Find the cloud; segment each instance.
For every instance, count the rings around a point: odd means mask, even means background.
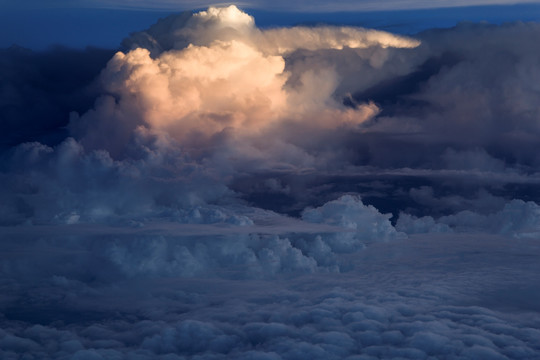
[[[235,7],[222,7],[165,18],[147,30],[132,34],[101,70],[81,59],[103,60],[106,54],[90,50],[75,53],[62,49],[17,55],[14,48],[1,54],[8,69],[1,114],[16,114],[0,135],[4,145],[0,153],[0,358],[146,359],[221,358],[256,359],[354,359],[501,358],[530,359],[538,353],[538,231],[539,223],[537,146],[538,142],[537,81],[538,75],[537,24],[462,24],[455,28],[421,33],[414,39],[366,29],[334,26],[258,29],[253,18]],[[65,59],[64,84],[55,89],[45,74],[62,72],[58,59]],[[42,104],[27,111],[36,94]],[[28,125],[36,125],[36,134],[26,133]]]
[[[336,200],[328,202],[321,207],[313,209],[309,208],[304,211],[302,215],[303,220],[315,223],[325,223],[353,230],[352,232],[343,234],[338,234],[331,236],[329,244],[334,251],[343,252],[350,252],[362,247],[369,242],[403,238],[404,234],[398,233],[391,224],[389,220],[392,214],[381,214],[372,206],[367,206],[363,204],[360,198],[348,195],[345,195]]]
[[[177,153],[156,153],[150,149],[137,160],[120,162],[113,160],[108,153],[102,150],[88,152],[71,137],[54,148],[48,147],[38,143],[26,143],[14,149],[6,165],[10,175],[3,177],[3,181],[10,190],[11,194],[3,193],[6,200],[3,207],[4,225],[17,224],[28,222],[35,224],[83,222],[109,223],[118,221],[118,217],[130,217],[136,220],[151,213],[158,216],[160,206],[171,208],[174,204],[193,205],[206,201],[199,196],[205,197],[209,201],[213,196],[221,197],[228,192],[226,188],[212,180],[212,175],[191,165]],[[203,190],[206,186],[208,191],[205,196]],[[31,173],[26,172],[29,167],[33,169]],[[169,167],[174,162],[177,166]]]
[[[508,24],[501,26],[463,24],[453,29],[424,32],[414,39],[361,28],[330,26],[257,29],[254,18],[232,5],[167,17],[148,29],[134,34],[124,41],[124,50],[111,58],[93,86],[93,93],[100,93],[92,109],[71,113],[66,136],[65,121],[48,110],[57,99],[63,100],[65,89],[44,96],[44,108],[53,118],[37,122],[39,137],[24,133],[25,124],[35,122],[38,110],[24,113],[35,92],[18,70],[8,79],[4,112],[18,114],[7,132],[24,134],[12,141],[18,144],[3,153],[2,224],[147,222],[147,216],[207,226],[213,217],[216,223],[253,224],[251,217],[235,214],[230,205],[259,207],[297,216],[307,207],[319,207],[346,194],[360,193],[364,202],[396,217],[401,212],[417,217],[428,216],[435,218],[468,210],[484,215],[501,210],[513,197],[535,202],[533,192],[538,171],[533,149],[537,142],[535,90],[537,52],[532,45],[539,29],[536,24]],[[61,48],[45,54],[16,55],[13,48],[5,53],[5,65],[16,69],[27,62],[39,75],[33,89],[48,89],[44,78],[49,68],[58,73],[55,58],[80,58]],[[79,81],[67,82],[67,87],[87,101],[85,90],[97,72],[92,66]],[[42,141],[46,127],[54,134],[54,140]],[[385,188],[384,193],[373,188],[374,181]]]
[[[536,51],[531,45],[538,30],[536,24],[478,25],[465,24],[445,31],[428,31],[418,35],[419,40],[360,28],[329,26],[257,29],[254,18],[232,5],[164,18],[147,30],[133,34],[123,42],[125,49],[112,57],[91,89],[102,94],[91,109],[71,114],[66,138],[64,121],[46,109],[53,118],[37,123],[53,132],[56,140],[22,144],[4,152],[2,224],[102,223],[147,224],[148,217],[192,224],[254,224],[249,215],[236,214],[238,204],[269,209],[298,217],[306,207],[325,209],[344,194],[360,193],[365,204],[392,213],[394,222],[400,212],[411,216],[439,218],[469,210],[482,216],[499,211],[514,197],[531,202],[537,176],[536,161],[527,147],[536,144],[534,88]],[[56,57],[80,59],[63,48],[45,54],[26,54],[22,63],[12,49],[5,53],[5,65],[16,69],[26,62],[37,70],[37,89],[48,89],[43,78]],[[34,92],[25,93],[29,80],[12,73],[5,110],[9,113],[15,104],[21,120],[8,132],[24,134],[23,125],[34,121],[35,113],[23,114]],[[92,68],[66,87],[82,94],[98,71]],[[45,96],[44,104],[54,103],[65,90]],[[43,129],[38,136],[27,136],[12,141],[41,140]],[[327,214],[316,222],[326,224],[333,215]],[[382,192],[373,188],[373,179],[386,189]],[[503,89],[494,83],[508,84]]]
[[[240,135],[254,135],[282,121],[303,122],[308,121],[315,126],[327,128],[342,124],[355,126],[378,113],[378,107],[368,103],[354,109],[345,107],[333,98],[339,79],[332,66],[313,64],[309,67],[295,67],[293,63],[287,67],[285,55],[299,50],[316,51],[347,48],[364,49],[376,47],[409,48],[417,46],[418,41],[378,31],[341,27],[301,28],[260,30],[255,27],[253,18],[234,7],[214,8],[196,14],[164,19],[147,31],[135,34],[123,43],[131,50],[126,53],[118,52],[109,63],[101,77],[105,90],[114,96],[102,98],[93,111],[72,117],[70,126],[74,134],[81,138],[84,146],[104,148],[115,154],[119,151],[113,148],[128,142],[130,133],[141,126],[156,132],[165,132],[172,138],[186,142],[191,138],[207,138],[230,128]],[[114,144],[107,144],[92,133],[105,131],[116,133]],[[289,79],[294,79],[294,83],[288,86]]]
[[[407,214],[401,214],[397,221],[396,228],[401,231],[411,234],[415,233],[448,232],[456,231],[461,232],[486,232],[505,235],[509,235],[517,238],[522,237],[534,237],[538,235],[540,228],[540,209],[536,202],[526,202],[522,200],[513,200],[510,202],[506,203],[502,209],[496,212],[484,214],[469,210],[463,210],[453,214],[440,217],[436,221],[433,217],[427,216],[418,218]]]
[[[531,291],[538,276],[534,240],[525,240],[508,249],[506,239],[490,236],[477,236],[475,243],[465,236],[417,238],[410,242],[381,243],[356,255],[354,272],[332,276],[294,273],[272,281],[224,279],[229,274],[222,272],[191,280],[182,278],[178,272],[158,273],[148,267],[156,254],[144,248],[137,250],[139,258],[134,264],[147,267],[146,271],[132,274],[126,279],[120,269],[128,263],[97,263],[99,252],[114,244],[134,248],[149,242],[143,238],[121,241],[101,237],[70,240],[56,235],[41,240],[25,238],[38,248],[7,260],[11,246],[24,238],[12,238],[2,244],[3,277],[26,275],[26,281],[17,283],[3,282],[2,288],[13,300],[2,300],[1,355],[8,358],[18,355],[55,358],[69,357],[94,358],[136,357],[141,358],[179,358],[193,356],[204,358],[299,358],[307,353],[316,358],[356,357],[382,359],[394,357],[413,359],[437,356],[512,358],[523,359],[533,357],[539,349],[537,323],[538,295]],[[509,296],[510,286],[529,290],[529,300]],[[19,266],[34,257],[41,259],[32,267]],[[164,262],[156,261],[153,265],[164,267]],[[38,257],[46,251],[48,258]],[[524,259],[523,252],[532,255]],[[172,246],[178,239],[168,241]]]

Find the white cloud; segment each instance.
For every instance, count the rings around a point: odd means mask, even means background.
[[[356,126],[377,114],[378,108],[372,104],[359,105],[358,109],[346,108],[333,97],[340,78],[333,66],[323,63],[312,68],[292,67],[287,71],[285,55],[300,49],[313,51],[348,48],[360,49],[371,48],[409,48],[418,46],[419,41],[379,31],[342,27],[299,28],[260,30],[256,28],[252,17],[233,7],[214,8],[186,17],[165,19],[147,31],[135,34],[124,43],[134,50],[116,53],[101,76],[106,91],[114,95],[116,99],[105,97],[97,103],[95,109],[81,116],[73,115],[70,125],[73,133],[82,138],[83,145],[91,148],[104,147],[118,157],[118,147],[130,142],[130,133],[142,125],[154,133],[166,132],[168,136],[192,146],[201,146],[200,142],[229,128],[241,135],[257,135],[279,122],[292,121],[314,127]],[[115,132],[114,144],[95,133]],[[295,86],[287,86],[287,81],[292,78],[297,79]]]

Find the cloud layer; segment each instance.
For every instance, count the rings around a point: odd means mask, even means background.
[[[125,39],[120,52],[56,50],[36,54],[17,48],[2,50],[0,62],[11,71],[2,77],[0,113],[3,117],[0,154],[0,354],[2,358],[117,359],[299,359],[430,359],[531,359],[540,351],[537,240],[540,229],[538,145],[540,54],[536,45],[540,28],[535,22],[501,25],[463,24],[451,29],[426,31],[412,38],[362,28],[325,26],[259,29],[251,16],[232,6],[171,16]]]
[[[411,241],[373,245],[350,259],[353,270],[343,274],[305,273],[309,266],[293,267],[292,254],[280,257],[288,267],[285,276],[264,280],[226,279],[236,258],[236,272],[246,266],[234,252],[228,251],[229,270],[186,279],[179,266],[187,268],[191,262],[185,256],[174,268],[171,260],[177,253],[163,246],[174,246],[181,238],[128,238],[112,240],[102,236],[64,237],[56,235],[36,240],[32,237],[4,238],[1,252],[3,267],[2,329],[0,333],[1,354],[4,358],[31,357],[98,359],[113,358],[165,359],[192,358],[301,359],[308,355],[314,358],[389,359],[397,357],[405,359],[425,359],[430,357],[520,359],[534,358],[540,349],[538,326],[538,293],[534,290],[538,279],[537,248],[532,240],[516,242],[509,248],[505,238],[460,236],[415,238]],[[22,239],[34,249],[10,258]],[[120,251],[137,253],[140,258],[117,261]],[[283,242],[272,240],[274,249],[281,247]],[[278,256],[267,264],[276,267]],[[7,279],[17,279],[16,285]],[[34,266],[23,266],[27,262]]]

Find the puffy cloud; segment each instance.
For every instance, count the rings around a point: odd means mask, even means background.
[[[435,221],[433,218],[434,217],[426,216],[418,218],[412,215],[405,213],[401,213],[397,221],[396,225],[396,229],[404,232],[408,234],[414,234],[425,233],[452,232],[452,229],[446,224],[442,224]]]
[[[73,115],[70,126],[74,134],[82,140],[86,147],[107,149],[117,157],[121,147],[129,143],[129,134],[142,125],[156,132],[164,132],[188,146],[201,146],[200,142],[226,129],[231,129],[240,134],[257,135],[277,122],[294,121],[312,127],[333,128],[340,125],[357,125],[377,114],[378,108],[372,104],[359,105],[357,109],[346,108],[333,95],[339,83],[339,76],[333,66],[321,59],[307,68],[294,65],[294,58],[287,58],[287,54],[300,50],[316,52],[328,49],[412,48],[419,45],[419,41],[379,31],[342,27],[327,27],[260,30],[255,27],[253,18],[233,6],[223,8],[212,8],[196,14],[164,19],[147,31],[134,34],[124,45],[132,50],[125,53],[119,52],[113,57],[100,78],[106,90],[116,98],[101,99],[95,109],[81,116]],[[114,144],[98,138],[103,131],[116,134]]]
[[[383,359],[399,357],[409,359],[440,357],[473,358],[477,356],[524,359],[534,357],[540,346],[537,325],[538,295],[531,291],[538,276],[537,249],[533,240],[524,239],[508,249],[505,239],[493,236],[477,236],[475,243],[467,236],[416,237],[412,241],[381,243],[356,254],[354,270],[345,274],[296,274],[272,280],[230,280],[200,275],[191,280],[183,278],[180,273],[160,274],[149,270],[128,278],[110,276],[115,268],[95,263],[98,252],[109,244],[121,242],[105,238],[59,239],[56,235],[46,241],[24,240],[42,246],[3,263],[2,274],[13,276],[34,271],[35,275],[17,284],[4,281],[1,286],[12,299],[2,299],[1,355],[6,358],[21,356],[47,357],[52,359],[73,358],[198,358],[295,359],[309,354],[315,358],[368,358]],[[50,257],[34,263],[34,268],[17,266],[46,250]],[[2,242],[1,256],[5,257],[20,238]],[[138,264],[152,259],[154,254],[140,248]],[[511,296],[512,291],[527,291],[529,298],[524,300],[521,295]],[[132,239],[125,239],[124,245],[132,244]]]
[[[221,276],[233,278],[266,278],[285,273],[312,273],[317,272],[340,271],[336,264],[318,263],[316,259],[303,253],[301,248],[294,246],[294,239],[290,240],[276,236],[246,235],[237,234],[228,236],[210,236],[186,238],[172,238],[168,237],[154,238],[144,238],[127,243],[123,241],[116,242],[106,249],[103,256],[115,265],[128,277],[153,276],[185,277],[204,276]],[[325,255],[332,256],[331,251],[327,251]]]
[[[88,152],[71,137],[54,148],[48,147],[38,143],[26,143],[14,149],[6,163],[9,173],[2,178],[3,183],[10,189],[11,194],[2,193],[5,199],[2,209],[4,225],[27,223],[33,224],[86,222],[109,223],[121,222],[121,218],[130,218],[136,221],[150,214],[159,217],[162,209],[188,208],[225,195],[230,192],[217,179],[176,152],[161,152],[147,148],[138,161],[114,161],[107,152],[102,150]],[[201,214],[200,212],[193,215],[191,219],[216,217],[225,221],[234,218],[223,214]],[[182,215],[169,212],[167,216],[180,220]]]
[[[333,193],[321,193],[318,189],[291,187],[293,183],[314,183],[323,187],[328,172],[352,177],[367,173],[417,177],[419,183],[402,186],[398,181],[384,180],[392,189],[392,196],[364,197],[369,202],[376,199],[386,212],[393,195],[407,200],[391,213],[414,209],[417,216],[419,205],[428,206],[431,211],[445,214],[476,206],[466,198],[483,190],[499,194],[500,201],[484,202],[484,209],[515,197],[526,197],[536,179],[534,158],[528,148],[536,143],[534,124],[535,65],[536,52],[531,44],[537,31],[535,24],[510,24],[497,27],[486,25],[463,25],[444,31],[428,31],[416,36],[423,42],[382,32],[349,27],[300,27],[260,30],[251,16],[232,6],[168,17],[145,31],[134,34],[124,42],[125,50],[112,58],[100,77],[103,93],[91,110],[72,114],[68,129],[87,154],[104,149],[119,165],[124,158],[139,161],[150,153],[155,157],[181,155],[175,166],[182,167],[182,160],[202,169],[246,198],[270,178],[279,179],[284,189],[292,189],[278,195],[296,215],[306,206],[318,206],[347,192],[358,192],[352,184]],[[28,213],[30,207],[20,199],[6,199],[10,214]],[[432,183],[421,183],[425,178],[439,182],[432,202],[419,191]],[[304,174],[312,170],[312,181],[285,179],[282,173]],[[522,183],[518,192],[498,191],[497,187]],[[514,90],[507,97],[495,83],[506,83]],[[245,176],[252,177],[253,183],[242,189],[237,186]],[[57,138],[65,130],[53,125]],[[462,87],[477,94],[464,95]],[[57,145],[62,138],[46,144]]]
[[[319,223],[325,223],[340,226],[350,230],[350,232],[341,234],[331,235],[328,240],[330,247],[334,250],[340,252],[349,252],[362,247],[367,243],[375,241],[382,241],[399,238],[405,236],[396,231],[389,221],[391,214],[380,214],[377,209],[370,205],[367,206],[363,204],[360,198],[349,195],[345,195],[336,200],[328,202],[319,208],[311,209],[307,209],[303,212],[302,217],[305,221]]]
[[[440,217],[436,221],[433,217],[428,216],[417,218],[408,214],[401,214],[396,224],[396,228],[409,234],[414,233],[445,232],[453,231],[464,232],[486,232],[505,235],[510,235],[514,237],[534,237],[538,235],[540,228],[540,208],[537,203],[531,201],[527,202],[520,200],[512,200],[504,205],[500,211],[484,214],[469,210],[465,210],[449,215]]]
[[[125,50],[113,56],[99,78],[104,94],[87,113],[72,113],[69,130],[75,139],[23,144],[3,153],[1,209],[3,225],[57,223],[118,223],[139,226],[152,218],[180,223],[202,225],[205,233],[208,225],[227,224],[233,227],[253,226],[255,221],[234,207],[246,200],[249,204],[297,215],[306,207],[322,207],[303,212],[305,221],[343,226],[357,224],[359,228],[347,234],[318,237],[322,247],[302,248],[313,255],[325,246],[336,247],[329,238],[349,238],[353,248],[373,239],[389,238],[394,231],[389,217],[358,200],[355,206],[331,210],[348,199],[339,197],[344,193],[361,193],[364,201],[396,216],[402,211],[400,226],[426,214],[434,219],[468,210],[481,216],[500,211],[513,196],[536,201],[533,195],[536,165],[525,145],[536,143],[534,100],[537,51],[530,45],[538,31],[536,24],[462,25],[450,30],[423,32],[417,40],[377,31],[348,27],[299,27],[261,30],[256,27],[254,18],[232,6],[164,18],[147,30],[134,34],[124,42]],[[8,87],[6,110],[21,96]],[[94,68],[82,81],[69,85],[77,88],[90,81]],[[4,60],[10,67],[16,66],[11,49]],[[421,229],[439,228],[426,218]],[[373,189],[372,177],[385,187],[383,191]],[[361,228],[370,221],[379,226],[372,232],[373,227]],[[7,85],[21,79],[14,73]],[[342,224],[335,216],[351,218]],[[491,86],[500,81],[508,87]],[[64,49],[57,54],[69,57]]]
[[[418,34],[418,40],[351,27],[301,27],[260,30],[252,17],[232,6],[168,17],[147,30],[132,35],[106,65],[93,90],[101,93],[92,108],[75,106],[65,135],[66,120],[33,120],[38,110],[22,113],[32,94],[46,93],[42,76],[35,76],[38,86],[28,87],[19,68],[2,89],[4,114],[15,106],[21,125],[10,123],[6,130],[20,129],[35,121],[39,129],[50,126],[58,137],[48,142],[32,136],[14,137],[2,151],[0,167],[0,351],[1,358],[145,359],[226,358],[252,359],[345,358],[355,359],[496,358],[530,359],[538,352],[538,248],[535,244],[539,225],[537,139],[537,24],[469,25]],[[92,66],[80,80],[68,82],[82,105],[90,96],[82,90],[98,72]],[[67,95],[62,91],[45,96],[44,104]],[[10,54],[5,63],[17,68]]]

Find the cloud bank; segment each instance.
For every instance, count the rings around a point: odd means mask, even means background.
[[[271,268],[286,266],[284,275],[265,280],[223,279],[247,265],[235,251],[219,254],[224,248],[214,247],[213,261],[220,259],[229,263],[229,270],[190,278],[186,270],[197,271],[196,264],[185,256],[180,261],[172,262],[173,257],[179,256],[179,249],[172,251],[179,238],[118,238],[114,240],[102,236],[64,237],[21,238],[36,249],[10,257],[18,244],[4,237],[2,244],[3,282],[1,345],[0,353],[4,358],[33,357],[94,359],[117,358],[160,359],[193,358],[300,359],[308,355],[313,358],[408,359],[424,359],[430,357],[524,359],[534,358],[540,349],[538,326],[538,293],[534,291],[538,278],[537,247],[528,242],[518,242],[508,248],[507,239],[494,237],[442,237],[416,238],[411,242],[385,243],[365,249],[352,259],[354,270],[343,274],[306,272],[312,265],[287,252],[286,240],[273,239],[267,253],[260,261]],[[270,248],[285,252],[270,259]],[[12,283],[7,279],[17,279],[17,285]],[[130,259],[126,252],[138,257]]]
[[[534,150],[538,145],[537,62],[540,54],[533,45],[540,30],[537,23],[518,23],[499,26],[464,24],[452,29],[427,31],[413,38],[360,28],[329,26],[257,29],[254,18],[232,6],[166,17],[147,30],[132,34],[101,71],[89,67],[79,79],[66,83],[66,89],[75,88],[74,97],[84,105],[93,94],[96,100],[92,108],[66,114],[67,94],[63,87],[45,96],[46,74],[62,72],[53,65],[57,56],[79,62],[81,57],[62,48],[40,57],[16,48],[5,50],[3,63],[15,70],[4,86],[2,112],[8,119],[2,157],[1,225],[8,227],[86,224],[135,228],[169,223],[190,225],[190,234],[215,234],[217,226],[225,226],[228,232],[278,234],[303,255],[318,252],[309,243],[316,240],[329,254],[360,250],[367,243],[423,232],[488,232],[518,237],[539,232],[536,198],[539,165]],[[44,105],[29,109],[25,105],[34,94],[42,94]],[[39,75],[33,86],[22,74],[22,64]],[[291,231],[308,233],[311,240],[290,238]],[[37,136],[22,129],[35,122]],[[90,49],[86,52],[100,59],[107,54]],[[324,258],[313,255],[314,265]]]
[[[232,6],[170,16],[124,40],[120,51],[54,49],[40,54],[13,47],[2,51],[0,62],[10,71],[2,76],[0,113],[3,117],[0,154],[0,324],[1,358],[148,359],[281,359],[391,359],[466,358],[531,359],[540,351],[539,337],[537,240],[540,229],[538,144],[540,59],[537,43],[540,27],[537,23],[463,24],[451,29],[425,31],[412,38],[362,28],[327,26],[258,29],[252,16]]]

